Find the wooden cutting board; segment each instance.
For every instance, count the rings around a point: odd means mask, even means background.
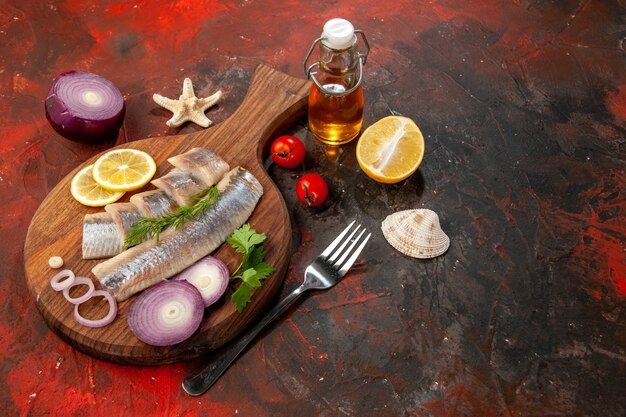
[[[168,157],[182,153],[193,147],[205,147],[214,151],[233,167],[239,165],[251,171],[264,187],[264,194],[248,222],[259,232],[267,233],[266,243],[267,261],[277,269],[253,295],[252,300],[242,314],[237,313],[230,301],[231,287],[220,303],[207,309],[201,326],[191,339],[171,347],[152,347],[140,341],[131,333],[126,320],[128,308],[135,298],[119,303],[119,312],[114,322],[102,328],[94,329],[78,325],[73,318],[73,306],[64,299],[63,295],[52,290],[48,282],[57,271],[47,266],[50,256],[61,256],[65,262],[64,268],[72,269],[77,276],[86,276],[93,280],[97,288],[101,287],[91,270],[100,260],[83,260],[81,253],[83,215],[103,210],[81,205],[70,196],[70,183],[73,175],[84,166],[93,163],[99,155],[86,161],[69,174],[52,190],[39,207],[30,224],[24,249],[26,280],[38,308],[50,328],[71,345],[81,351],[98,358],[119,363],[152,365],[168,363],[200,356],[230,341],[249,324],[259,318],[279,289],[288,264],[291,247],[291,231],[289,215],[282,196],[263,168],[263,157],[267,155],[270,141],[276,133],[304,114],[310,82],[294,78],[260,64],[255,71],[248,92],[241,105],[226,121],[212,128],[191,134],[145,139],[122,145],[148,152],[157,161],[158,169],[155,177],[159,177],[172,168],[167,161]],[[83,316],[94,319],[106,315],[107,303],[99,297],[82,305],[80,311]],[[226,262],[232,272],[241,258],[226,243],[212,254]],[[128,193],[119,201],[127,201],[133,193]],[[148,185],[137,192],[153,188]]]

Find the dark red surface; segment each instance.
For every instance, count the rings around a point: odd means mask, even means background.
[[[41,2],[5,1],[0,9],[0,168],[1,206],[0,241],[4,260],[0,265],[0,414],[10,416],[119,415],[202,416],[626,416],[626,79],[624,45],[626,9],[620,1],[372,1],[330,2],[262,1]],[[304,140],[308,153],[304,166],[289,171],[272,165],[269,171],[287,198],[294,232],[294,254],[282,295],[299,284],[304,268],[340,227],[356,216],[375,233],[357,268],[335,289],[309,297],[269,329],[204,397],[190,398],[179,387],[184,374],[202,361],[150,368],[118,366],[95,360],[68,347],[44,325],[24,284],[22,249],[28,225],[39,203],[57,182],[82,161],[114,144],[87,147],[57,136],[45,119],[43,101],[53,78],[69,69],[92,71],[111,79],[126,96],[127,116],[117,143],[199,129],[195,124],[169,130],[164,123],[171,115],[151,102],[154,91],[173,98],[180,93],[183,77],[191,77],[200,96],[222,89],[226,98],[207,114],[217,124],[239,107],[255,65],[263,62],[292,75],[302,76],[302,59],[327,18],[345,16],[365,31],[373,47],[365,72],[365,126],[391,113],[412,117],[424,131],[427,152],[418,173],[398,185],[378,185],[363,174],[356,163],[353,142],[332,157],[307,133],[305,120],[289,131]],[[406,258],[390,248],[379,229],[380,222],[393,211],[424,207],[436,210],[453,244],[441,258],[424,261]],[[322,208],[308,209],[295,200],[295,182],[305,172],[317,172],[328,178],[332,196]]]

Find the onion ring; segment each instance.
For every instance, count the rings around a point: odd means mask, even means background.
[[[209,307],[220,299],[226,290],[229,282],[230,274],[227,265],[219,259],[211,256],[206,256],[171,279],[174,281],[183,280],[188,282],[198,289],[203,299],[205,307]]]
[[[50,282],[51,287],[56,291],[62,291],[70,287],[74,284],[75,280],[75,274],[70,269],[66,269],[61,271],[54,275]]]
[[[58,269],[62,267],[64,263],[63,259],[59,256],[53,256],[49,258],[48,263],[50,267],[54,269]]]
[[[137,338],[147,344],[154,346],[168,346],[177,344],[191,337],[199,327],[203,317],[204,303],[200,294],[194,286],[185,280],[178,281],[165,281],[142,292],[132,304],[128,310],[127,320],[130,329]]]
[[[84,277],[76,277],[73,283],[63,290],[63,294],[67,301],[73,304],[80,304],[88,300],[92,295],[95,290],[95,287],[92,280],[88,278]],[[69,291],[72,287],[83,284],[88,285],[88,291],[84,294],[78,297],[74,298],[69,295]]]
[[[98,296],[102,296],[108,301],[109,305],[109,311],[106,316],[102,318],[97,320],[93,320],[87,319],[80,315],[79,310],[79,305],[81,304],[76,304],[74,308],[74,318],[78,323],[87,327],[93,328],[97,328],[105,326],[111,323],[115,318],[117,314],[118,308],[117,304],[115,300],[111,294],[107,291],[101,290],[95,290],[90,294],[90,298]]]

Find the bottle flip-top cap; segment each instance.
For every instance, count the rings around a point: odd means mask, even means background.
[[[342,49],[350,47],[354,43],[355,37],[353,25],[347,20],[340,18],[335,18],[326,22],[323,28],[322,38],[325,38],[322,43],[333,49]]]

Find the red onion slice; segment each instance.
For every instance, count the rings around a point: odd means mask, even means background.
[[[212,305],[223,295],[227,288],[230,275],[227,265],[220,259],[210,256],[201,259],[191,266],[173,278],[174,281],[183,280],[188,282],[198,289],[203,299],[205,308]]]
[[[115,318],[117,314],[118,308],[117,303],[113,297],[108,291],[101,290],[97,290],[90,293],[90,298],[98,296],[102,296],[108,301],[109,305],[109,311],[106,316],[101,319],[95,320],[87,319],[80,315],[79,310],[79,305],[81,304],[76,304],[74,308],[74,319],[80,324],[89,327],[93,328],[97,328],[102,327],[111,323]]]
[[[73,304],[80,304],[84,302],[90,298],[94,292],[95,288],[92,280],[88,278],[84,277],[76,277],[73,283],[63,290],[63,295],[67,301]],[[87,285],[88,289],[86,293],[78,297],[74,298],[69,295],[69,291],[72,287],[77,286],[82,284]]]
[[[189,338],[199,327],[203,317],[204,305],[201,295],[195,287],[186,281],[165,281],[146,290],[140,294],[130,307],[128,311],[128,323],[131,330],[139,340],[154,346],[170,346],[181,342]]]
[[[65,269],[56,274],[51,280],[50,284],[54,291],[62,291],[70,287],[74,284],[75,280],[75,274],[70,269]]]
[[[61,135],[71,140],[88,143],[92,143],[116,136],[124,118],[125,110],[124,98],[118,88],[109,80],[93,73],[76,71],[70,71],[61,74],[54,80],[45,101],[46,117],[54,129]]]

